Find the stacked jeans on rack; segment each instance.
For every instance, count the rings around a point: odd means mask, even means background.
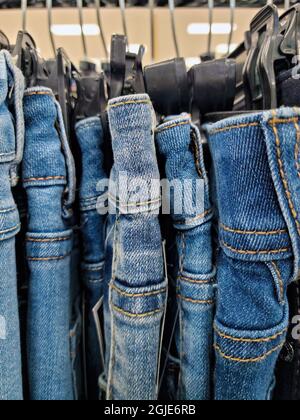
[[[24,90],[23,77],[14,66],[8,53],[0,51],[0,115],[2,134],[0,146],[0,249],[0,400],[76,400],[80,399],[137,400],[265,400],[282,397],[285,391],[274,390],[277,376],[280,386],[285,378],[279,364],[275,368],[283,347],[286,352],[290,314],[288,294],[297,284],[300,260],[300,210],[299,189],[300,167],[300,110],[289,108],[236,116],[197,129],[189,115],[169,116],[158,125],[149,95],[132,95],[111,100],[107,109],[111,139],[106,138],[107,128],[100,117],[84,119],[75,125],[76,138],[67,138],[61,110],[51,90],[41,87]],[[208,140],[213,165],[207,163],[204,137]],[[113,153],[112,167],[108,164],[107,144],[110,140]],[[73,153],[75,140],[80,153]]]

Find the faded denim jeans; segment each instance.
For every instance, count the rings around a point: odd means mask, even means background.
[[[85,290],[85,338],[86,342],[85,349],[86,376],[88,397],[91,401],[99,399],[98,379],[104,370],[104,350],[102,316],[104,266],[105,254],[105,229],[106,215],[101,213],[107,201],[107,187],[99,185],[107,176],[104,167],[104,137],[100,118],[95,117],[83,120],[76,125],[76,131],[82,159],[82,170],[80,187],[79,191],[81,220],[81,233],[83,253],[82,260],[82,278]]]
[[[71,345],[74,340],[74,330],[70,332],[70,322],[72,310],[70,306],[71,295],[72,267],[71,262],[73,247],[72,208],[75,192],[75,175],[74,164],[65,132],[60,108],[50,90],[41,87],[28,89],[25,93],[24,104],[25,126],[25,144],[23,166],[23,184],[27,194],[28,208],[28,231],[26,237],[26,249],[29,274],[28,317],[28,370],[31,400],[72,400],[76,397],[71,356]]]
[[[178,262],[176,267],[177,275],[178,300],[179,312],[178,350],[180,361],[179,391],[178,398],[184,400],[208,400],[211,396],[213,345],[214,287],[214,280],[215,272],[212,259],[211,227],[213,214],[209,198],[209,186],[205,168],[200,134],[197,128],[191,124],[190,117],[184,115],[167,122],[158,127],[156,131],[156,139],[159,151],[164,161],[166,177],[172,186],[171,195],[171,215],[176,235],[176,245],[178,256]]]
[[[207,127],[208,137],[214,165],[214,176],[216,180],[216,199],[219,215],[219,233],[220,249],[218,259],[218,302],[215,329],[216,370],[215,374],[216,390],[216,400],[265,400],[271,398],[274,385],[275,365],[286,338],[289,319],[287,288],[292,281],[297,279],[299,271],[300,229],[300,192],[299,183],[300,171],[299,154],[300,146],[299,109],[283,109],[275,111],[246,115],[225,120]]]
[[[17,185],[17,168],[22,159],[24,136],[24,124],[22,106],[22,101],[24,89],[24,83],[22,74],[13,64],[9,53],[5,51],[0,51],[0,129],[1,133],[0,150],[0,229],[0,270],[1,274],[0,289],[0,400],[23,400],[20,336],[19,311],[18,307],[17,284],[15,239],[20,229],[20,217],[12,193],[12,186]]]
[[[157,399],[159,370],[162,334],[166,304],[167,288],[165,276],[162,240],[158,214],[161,200],[159,182],[159,175],[154,140],[155,121],[153,108],[147,95],[135,95],[111,100],[108,111],[114,158],[114,165],[111,173],[109,194],[110,210],[116,210],[116,216],[110,215],[107,236],[106,284],[105,301],[105,325],[107,360],[107,400],[150,400]],[[114,182],[118,184],[119,188],[113,188]],[[150,184],[154,180],[152,190]]]

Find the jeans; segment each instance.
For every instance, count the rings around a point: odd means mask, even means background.
[[[274,385],[274,377],[276,361],[285,342],[289,319],[289,311],[287,297],[287,288],[290,283],[297,279],[299,270],[299,236],[300,232],[299,207],[299,141],[300,137],[299,120],[299,109],[282,108],[276,111],[265,112],[228,119],[206,127],[214,165],[214,176],[216,180],[216,200],[219,217],[219,236],[220,248],[218,258],[218,301],[215,328],[216,372],[216,392],[215,396],[217,400],[265,400],[271,398]]]
[[[74,330],[70,332],[70,319],[72,311],[70,307],[71,277],[71,259],[73,248],[72,209],[75,192],[75,177],[74,164],[65,132],[60,109],[50,90],[41,87],[29,89],[25,92],[24,104],[25,126],[25,144],[23,166],[23,184],[26,191],[28,204],[28,231],[26,237],[26,249],[29,291],[28,298],[28,371],[31,400],[73,400],[75,396],[71,357],[71,343],[74,339]]]
[[[81,150],[82,160],[82,169],[80,189],[81,233],[83,250],[82,267],[82,278],[85,290],[86,322],[85,321],[86,338],[85,351],[87,388],[89,400],[99,400],[98,380],[104,369],[104,351],[102,317],[103,287],[105,249],[105,228],[106,216],[100,212],[104,207],[107,200],[107,186],[103,185],[103,190],[99,183],[106,180],[107,176],[104,169],[104,140],[101,122],[99,118],[89,118],[78,123],[76,127],[77,138]]]
[[[24,128],[24,123],[22,111],[22,100],[24,88],[23,76],[13,64],[10,56],[6,51],[0,51],[0,123],[1,131],[0,154],[0,194],[1,198],[0,211],[0,269],[1,273],[0,294],[0,400],[23,400],[19,315],[17,289],[16,256],[15,239],[20,229],[20,218],[12,192],[12,188],[17,182],[17,167],[21,160],[23,152]],[[10,104],[9,92],[13,91]]]
[[[110,215],[107,246],[107,256],[113,259],[107,259],[106,275],[112,275],[104,281],[110,285],[105,294],[106,306],[105,317],[106,341],[109,365],[107,371],[107,399],[120,400],[152,400],[157,398],[157,389],[163,325],[166,305],[167,287],[165,276],[162,240],[158,214],[161,200],[159,182],[159,174],[154,141],[154,130],[155,124],[153,108],[147,95],[134,95],[113,100],[109,104],[108,111],[114,158],[114,164],[110,179],[109,198],[111,214],[115,209],[116,215]],[[118,189],[113,185],[117,183]]]
[[[176,247],[179,258],[176,266],[178,295],[179,317],[179,340],[180,370],[179,391],[178,398],[182,400],[210,400],[211,392],[213,345],[214,287],[215,270],[213,266],[211,234],[212,216],[213,214],[209,198],[209,186],[204,163],[202,145],[198,129],[192,125],[189,116],[183,116],[173,120],[169,121],[157,128],[156,137],[159,152],[164,159],[166,177],[173,186],[171,205],[171,214],[176,235]],[[176,209],[183,201],[184,207]]]

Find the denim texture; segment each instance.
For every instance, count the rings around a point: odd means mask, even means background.
[[[276,111],[259,113],[225,120],[219,123],[206,127],[213,160],[216,183],[216,200],[218,207],[220,248],[217,265],[218,301],[215,328],[216,370],[216,400],[265,400],[271,398],[274,384],[275,365],[281,349],[285,341],[289,318],[287,295],[287,287],[292,281],[297,279],[299,271],[299,235],[300,231],[299,210],[299,141],[300,137],[299,120],[300,111],[297,109],[283,108]]]
[[[175,180],[181,181],[184,188],[184,181],[191,180],[191,197],[186,193],[182,196],[182,190],[173,194],[171,205],[171,213],[176,233],[176,243],[179,260],[176,268],[177,274],[178,302],[179,310],[179,334],[180,376],[178,398],[184,400],[210,400],[211,393],[213,333],[214,299],[214,281],[215,271],[212,260],[211,226],[213,214],[209,198],[209,187],[204,162],[200,134],[197,128],[191,124],[190,117],[183,115],[158,127],[156,131],[156,139],[159,152],[164,159],[166,177],[171,182]],[[200,201],[195,202],[196,181],[203,180]],[[184,197],[186,206],[180,214],[175,213],[176,202],[182,202]]]
[[[127,186],[121,182],[120,189],[116,191],[110,183],[109,198],[110,205],[117,210],[112,229],[108,231],[108,253],[113,259],[107,262],[112,268],[105,271],[111,275],[109,291],[106,295],[109,307],[109,320],[105,319],[106,325],[110,324],[110,328],[106,331],[106,343],[109,356],[109,363],[107,375],[107,399],[120,400],[152,400],[157,398],[158,388],[158,379],[162,332],[166,304],[167,288],[163,254],[162,239],[158,215],[161,201],[159,182],[159,174],[154,141],[155,115],[148,95],[133,95],[112,100],[109,104],[108,113],[111,133],[114,162],[110,180],[115,182],[122,173],[126,172],[129,189],[128,199],[125,203],[122,197]],[[143,179],[143,185],[138,192],[136,179]],[[150,188],[152,180],[156,180],[150,195]]]
[[[19,313],[18,307],[15,239],[20,229],[20,218],[12,192],[12,188],[17,182],[17,167],[22,157],[24,134],[24,124],[22,110],[22,99],[24,88],[23,75],[13,66],[11,57],[6,51],[0,51],[0,123],[1,131],[0,154],[0,194],[1,198],[0,211],[0,269],[1,273],[0,292],[0,400],[23,400],[20,336]]]
[[[85,324],[86,334],[86,370],[88,398],[92,400],[99,400],[98,380],[104,369],[104,350],[101,300],[103,296],[104,263],[105,255],[105,231],[106,215],[100,214],[107,201],[107,188],[102,191],[98,183],[107,178],[104,166],[104,137],[100,118],[90,118],[79,122],[76,126],[77,137],[81,152],[82,160],[82,169],[79,193],[80,199],[81,225],[81,234],[83,250],[82,263],[82,279],[85,291],[86,320]]]
[[[71,343],[74,338],[74,331],[70,332],[71,312],[70,302],[71,288],[71,257],[73,249],[72,211],[71,207],[75,193],[75,177],[74,164],[64,129],[60,108],[50,90],[41,87],[26,90],[24,100],[25,132],[25,143],[22,175],[28,203],[28,231],[26,237],[26,250],[29,275],[28,316],[28,371],[31,400],[73,400],[75,396],[71,357]]]

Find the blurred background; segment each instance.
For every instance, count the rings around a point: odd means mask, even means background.
[[[109,53],[111,35],[115,33],[127,33],[129,48],[134,53],[142,43],[146,48],[144,64],[161,61],[178,56],[185,57],[188,67],[200,61],[200,56],[207,53],[214,53],[217,58],[225,55],[243,41],[245,31],[249,29],[250,20],[267,1],[253,0],[211,0],[207,1],[169,0],[98,0],[55,0],[51,1],[33,0],[24,1],[0,0],[0,28],[8,37],[13,44],[20,29],[26,29],[34,38],[44,58],[50,58],[53,54],[53,43],[58,47],[64,47],[72,61],[77,65],[85,56],[99,65],[106,60]],[[272,2],[284,10],[298,1],[276,1]],[[107,48],[105,49],[103,37]]]

